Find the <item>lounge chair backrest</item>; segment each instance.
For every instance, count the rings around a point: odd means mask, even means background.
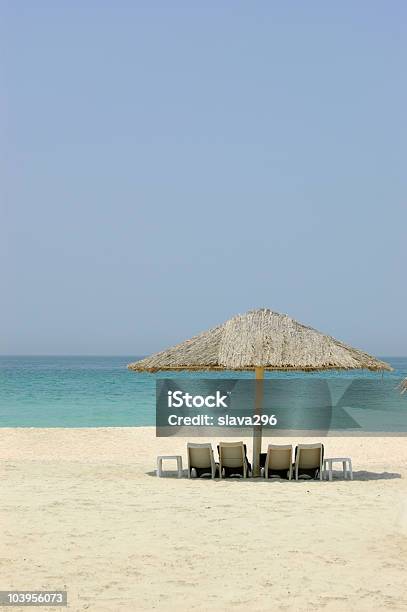
[[[218,447],[219,451],[219,457],[221,466],[230,468],[241,467],[245,464],[245,451],[243,442],[234,442],[230,443],[224,442],[220,442]]]
[[[322,469],[323,449],[323,445],[320,443],[316,444],[298,444],[296,452],[296,467],[298,464],[298,468],[306,469],[310,469],[317,468]]]
[[[195,468],[207,468],[212,466],[213,454],[212,445],[209,443],[198,444],[192,443],[187,443],[188,461],[188,465]]]
[[[292,462],[292,445],[279,445],[269,444],[268,447],[266,462],[268,459],[268,465],[267,463],[269,469],[279,470],[290,469]]]
[[[319,443],[320,444],[299,444],[295,450],[295,478],[298,479],[298,470],[318,470],[320,480],[322,480],[322,464],[324,457],[324,445]]]

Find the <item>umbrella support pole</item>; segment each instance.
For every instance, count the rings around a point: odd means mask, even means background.
[[[260,477],[260,457],[262,441],[262,426],[257,426],[253,428],[253,477]],[[262,415],[263,389],[263,382],[259,382],[264,380],[264,367],[256,367],[255,370],[256,383],[255,396],[255,414]]]

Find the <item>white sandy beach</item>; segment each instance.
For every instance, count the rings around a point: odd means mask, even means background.
[[[344,610],[407,610],[407,446],[405,438],[332,438],[325,440],[326,456],[352,456],[355,481],[312,482],[218,481],[154,477],[156,454],[182,454],[185,462],[185,438],[156,439],[154,428],[110,429],[4,429],[0,430],[1,486],[1,589],[67,589],[70,609],[95,611],[182,610]]]

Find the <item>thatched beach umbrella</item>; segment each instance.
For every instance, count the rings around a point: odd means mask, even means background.
[[[402,395],[403,394],[407,392],[407,378],[403,380],[400,385],[401,391]]]
[[[256,379],[263,380],[265,370],[289,371],[294,370],[311,371],[337,369],[347,370],[354,369],[365,369],[375,371],[392,369],[388,364],[296,321],[288,316],[274,312],[268,309],[258,309],[236,316],[220,325],[172,347],[129,365],[129,370],[155,372],[165,370],[179,371],[220,370],[255,370]],[[261,446],[261,435],[255,435],[253,439],[253,474],[258,476]]]

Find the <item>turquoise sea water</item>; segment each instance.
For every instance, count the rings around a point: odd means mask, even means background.
[[[0,356],[0,427],[77,427],[138,426],[155,425],[155,376],[164,377],[189,376],[219,378],[253,377],[252,373],[237,374],[230,372],[220,373],[140,374],[126,370],[127,363],[137,360],[136,356],[91,357],[57,356],[44,357]],[[299,372],[281,373],[268,373],[266,377],[321,376],[330,378],[340,376],[393,378],[395,385],[403,377],[407,376],[407,357],[382,357],[394,367],[394,372],[381,374],[357,371],[348,373],[338,372],[303,374]]]

